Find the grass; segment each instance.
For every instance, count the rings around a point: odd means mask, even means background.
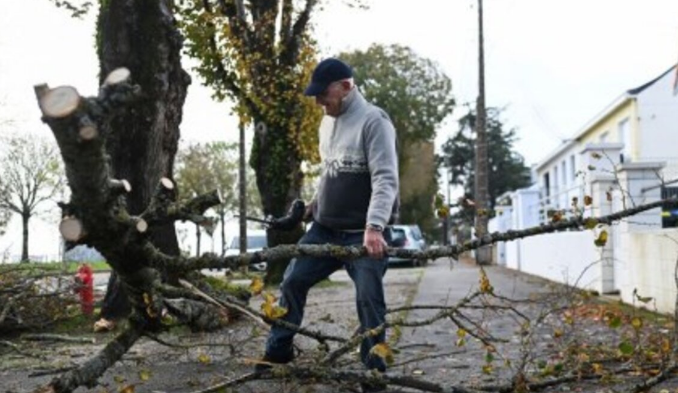
[[[97,261],[77,262],[72,261],[65,264],[62,262],[33,263],[4,264],[0,266],[0,274],[11,271],[20,272],[24,272],[30,275],[39,275],[52,273],[59,274],[74,274],[83,263],[89,264],[95,272],[104,272],[112,270],[110,267],[104,260]]]

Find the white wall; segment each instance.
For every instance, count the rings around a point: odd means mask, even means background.
[[[627,303],[633,303],[633,290],[637,289],[639,295],[644,297],[651,296],[654,300],[646,304],[636,301],[635,305],[644,307],[664,313],[673,313],[676,299],[676,285],[674,279],[675,264],[678,259],[678,228],[667,229],[657,230],[642,233],[633,233],[623,236],[629,243],[629,260],[624,264],[628,272],[628,282],[620,288],[622,300]]]
[[[594,234],[590,231],[583,232],[564,232],[534,236],[521,240],[519,249],[520,257],[520,270],[524,272],[542,277],[557,282],[564,283],[587,289],[598,290],[600,275],[600,251],[594,244]]]

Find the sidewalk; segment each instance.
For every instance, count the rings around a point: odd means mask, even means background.
[[[414,328],[403,328],[402,337],[397,347],[402,349],[395,364],[399,362],[398,358],[409,359],[427,357],[433,358],[407,364],[393,369],[406,375],[419,376],[425,381],[461,384],[492,384],[510,377],[509,370],[503,367],[503,361],[497,354],[506,353],[507,349],[497,344],[496,360],[491,363],[493,369],[490,375],[483,373],[483,368],[486,364],[486,351],[483,345],[473,338],[466,334],[464,346],[456,346],[459,337],[457,333],[458,327],[447,318],[431,324]],[[413,302],[414,305],[453,305],[479,288],[480,268],[468,261],[460,262],[440,259],[428,265],[420,284],[418,293]],[[498,266],[486,266],[485,270],[495,293],[513,299],[525,299],[551,293],[555,285],[547,281]],[[483,321],[483,327],[495,336],[509,340],[514,352],[518,345],[520,324],[508,314],[484,313],[479,311],[470,313],[475,321]],[[408,321],[421,321],[432,317],[439,311],[435,310],[412,310],[408,316]],[[530,314],[535,314],[534,307],[520,307],[521,311]]]

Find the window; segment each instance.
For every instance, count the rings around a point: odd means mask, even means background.
[[[550,204],[550,199],[549,201],[550,193],[550,177],[548,173],[547,173],[543,175],[543,180],[544,182],[543,187],[545,194],[546,204]]]
[[[618,122],[618,139],[620,143],[624,144],[624,146],[620,158],[620,162],[626,162],[630,161],[631,155],[631,144],[630,125],[628,117]]]
[[[575,156],[573,153],[570,157],[570,167],[571,179],[573,184],[576,177],[576,173]]]
[[[565,160],[563,160],[561,164],[561,166],[562,182],[563,186],[567,186],[568,182],[567,173],[567,161]]]

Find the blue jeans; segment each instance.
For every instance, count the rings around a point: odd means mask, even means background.
[[[383,283],[383,277],[387,269],[387,257],[381,259],[363,258],[351,261],[343,261],[330,257],[315,258],[306,256],[293,259],[285,271],[281,288],[282,296],[279,304],[289,310],[282,319],[299,327],[302,321],[308,292],[311,287],[344,266],[356,287],[356,303],[361,332],[377,327],[385,322],[385,305]],[[300,239],[299,244],[331,244],[343,246],[362,246],[364,232],[345,232],[331,229],[314,222],[309,231]],[[292,343],[295,332],[282,327],[273,326],[266,344],[266,355],[271,359],[289,359],[292,352]],[[364,339],[360,349],[362,361],[368,369],[385,370],[385,364],[382,358],[370,354],[370,349],[375,345],[385,341],[385,333],[383,332],[377,336]]]

